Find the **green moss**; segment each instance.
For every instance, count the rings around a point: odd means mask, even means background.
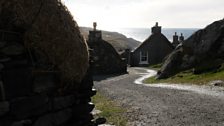
[[[127,122],[127,119],[124,114],[126,113],[126,109],[121,107],[116,104],[116,102],[109,99],[102,95],[103,94],[97,93],[92,99],[92,101],[95,105],[98,110],[102,111],[102,113],[96,115],[96,118],[101,117],[103,117],[107,119],[107,123],[110,124],[112,124],[118,126],[126,126]]]
[[[217,72],[210,72],[199,74],[194,74],[190,71],[185,71],[178,74],[172,77],[166,79],[156,80],[155,77],[151,77],[145,80],[144,82],[147,83],[151,84],[158,83],[186,83],[202,85],[206,84],[210,81],[217,80],[224,80],[224,70],[221,70]]]

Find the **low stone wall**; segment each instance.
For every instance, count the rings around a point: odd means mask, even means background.
[[[93,88],[93,82],[90,70],[86,75],[80,84],[62,84],[63,83],[69,83],[67,82],[62,82],[60,78],[60,73],[57,69],[48,67],[51,65],[42,62],[45,58],[38,59],[34,52],[27,50],[22,43],[19,34],[10,33],[5,34],[5,32],[1,32],[0,37],[4,34],[13,36],[9,38],[16,38],[11,40],[6,40],[10,37],[0,38],[0,126],[71,126],[88,126],[93,125],[91,121],[93,118],[90,112],[93,110],[94,106],[91,102],[91,98],[96,92]],[[78,88],[77,85],[81,85]],[[66,85],[66,87],[61,86]]]
[[[48,92],[35,93],[35,91],[27,96],[22,96],[4,100],[0,102],[0,125],[3,126],[41,126],[57,126],[66,125],[66,126],[70,124],[78,126],[83,126],[91,124],[91,120],[94,119],[90,113],[95,106],[90,102],[90,97],[94,95],[96,91],[91,89],[92,84],[86,83],[82,90],[79,92],[70,93],[62,96],[54,96],[52,93]],[[44,86],[42,89],[49,88]],[[11,90],[16,90],[15,88]]]

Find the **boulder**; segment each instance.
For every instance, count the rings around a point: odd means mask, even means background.
[[[194,68],[195,73],[200,73],[205,71],[212,70],[219,68],[223,62],[224,52],[224,19],[222,20],[216,21],[205,28],[200,30],[196,32],[182,43],[182,45],[180,45],[168,56],[161,69],[157,77],[158,79],[165,78],[169,77],[181,71]]]
[[[103,124],[107,122],[106,118],[97,118],[95,122],[96,122],[97,125]]]

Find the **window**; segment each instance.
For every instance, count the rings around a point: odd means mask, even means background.
[[[140,64],[148,64],[148,52],[146,51],[140,51]]]
[[[147,52],[141,52],[141,61],[147,61]]]

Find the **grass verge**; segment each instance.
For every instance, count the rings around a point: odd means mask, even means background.
[[[176,75],[172,77],[166,79],[156,80],[155,77],[151,77],[145,80],[144,82],[147,83],[151,84],[158,83],[187,83],[185,84],[189,83],[193,84],[202,85],[208,84],[208,82],[215,80],[223,80],[224,82],[224,70],[221,70],[217,72],[208,72],[200,74],[194,74],[190,71],[186,71],[179,73]]]
[[[162,67],[162,63],[160,64],[150,65],[149,68],[154,70],[158,70]]]
[[[99,114],[97,114],[95,118],[102,117],[107,119],[107,123],[110,124],[118,126],[126,126],[127,122],[127,118],[125,117],[126,109],[121,107],[116,104],[117,103],[107,98],[98,92],[92,99],[92,101],[95,105],[97,110],[99,110],[103,112]]]

